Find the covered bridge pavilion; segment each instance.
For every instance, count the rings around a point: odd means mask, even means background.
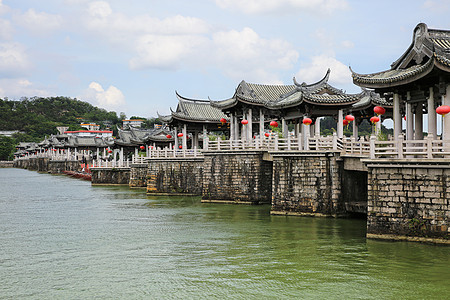
[[[382,97],[393,102],[394,137],[397,141],[402,133],[402,116],[406,116],[406,140],[423,140],[423,126],[424,114],[428,114],[428,136],[437,137],[437,119],[436,108],[440,105],[450,105],[450,30],[429,29],[425,23],[420,23],[414,29],[412,42],[403,55],[391,64],[391,69],[382,72],[367,74],[359,74],[352,71],[353,82],[359,86],[372,89]],[[450,117],[443,117],[442,139],[450,140]]]

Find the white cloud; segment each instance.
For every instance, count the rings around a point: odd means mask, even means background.
[[[84,24],[89,31],[110,41],[123,46],[132,45],[136,44],[134,41],[141,39],[147,35],[199,35],[207,33],[209,30],[207,23],[197,18],[182,16],[178,15],[161,19],[151,17],[145,14],[130,17],[123,14],[114,12],[108,3],[104,1],[91,2],[87,10],[87,14],[83,20]]]
[[[429,10],[434,13],[444,14],[445,13],[449,11],[449,5],[448,0],[428,0],[424,2],[423,7],[428,10]]]
[[[28,71],[30,64],[24,48],[21,44],[12,42],[10,43],[0,43],[0,76],[9,77],[16,76],[24,73]]]
[[[323,55],[316,56],[312,57],[311,61],[307,63],[302,65],[300,69],[295,76],[298,82],[305,82],[309,84],[313,83],[319,80],[324,77],[328,68],[332,69],[331,70],[330,79],[330,83],[335,84],[339,87],[341,85],[351,84],[352,80],[351,73],[346,65],[336,59],[335,57],[323,54]]]
[[[111,15],[112,11],[111,7],[110,7],[109,3],[108,3],[104,1],[97,1],[95,2],[89,3],[88,7],[88,11],[91,17],[94,17],[105,18],[110,15]]]
[[[14,21],[19,25],[35,33],[41,34],[45,34],[61,28],[61,26],[63,23],[63,18],[59,15],[51,14],[44,12],[37,12],[33,9],[28,9],[25,13],[14,16]]]
[[[212,66],[219,68],[226,75],[236,80],[244,79],[272,83],[279,83],[278,76],[279,71],[291,68],[298,59],[298,54],[288,42],[277,39],[269,40],[261,38],[252,28],[245,28],[241,31],[232,30],[216,32],[210,38],[199,35],[180,35],[176,36],[150,35],[142,37],[138,42],[137,49],[138,55],[130,60],[130,68],[135,69],[156,68],[175,69],[186,65],[192,67],[205,69]]]
[[[248,79],[278,82],[278,72],[292,67],[298,58],[298,54],[290,43],[280,39],[265,39],[261,37],[251,28],[245,28],[240,31],[236,30],[224,31],[212,31],[213,27],[200,19],[178,15],[161,19],[144,14],[130,17],[114,11],[106,1],[97,1],[90,4],[87,9],[87,17],[83,19],[85,25],[91,34],[95,34],[97,39],[104,39],[133,53],[129,61],[129,67],[134,70],[151,69],[150,68],[172,70],[187,67],[199,69],[217,68],[223,70],[224,74],[237,80]]]
[[[202,49],[201,45],[207,43],[206,39],[200,36],[183,35],[179,36],[149,35],[145,35],[138,39],[136,47],[137,56],[131,59],[129,64],[131,69],[159,68],[162,69],[176,69],[190,56],[195,55],[196,49]]]
[[[7,97],[11,99],[18,99],[22,97],[35,97],[33,96],[45,97],[50,95],[49,92],[41,88],[35,86],[35,84],[24,78],[15,78],[11,79],[11,78],[7,79],[3,78],[5,79],[0,79],[0,98],[4,98]]]
[[[269,40],[261,38],[255,31],[250,28],[245,28],[241,31],[236,31],[218,32],[213,35],[213,47],[217,62],[227,75],[237,80],[243,79],[257,81],[263,81],[267,83],[279,83],[278,76],[278,71],[290,69],[298,58],[298,52],[294,50],[292,45],[285,41],[278,39]]]
[[[0,15],[4,14],[8,12],[10,10],[8,6],[4,5],[2,2],[2,0],[0,0]]]
[[[293,13],[303,12],[304,11],[329,14],[337,10],[347,9],[349,3],[345,0],[248,0],[244,1],[240,0],[215,0],[216,4],[223,9],[228,9],[241,12],[248,14],[260,14]]]
[[[5,40],[11,40],[13,36],[13,28],[8,20],[4,19],[0,19],[0,39]]]
[[[91,82],[88,89],[84,91],[83,95],[78,98],[89,102],[96,106],[103,108],[109,111],[114,110],[120,110],[124,108],[125,104],[125,98],[123,94],[119,89],[114,86],[110,86],[105,90],[99,83],[95,82]]]

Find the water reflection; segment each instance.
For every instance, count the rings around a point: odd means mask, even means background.
[[[0,296],[8,298],[132,298],[240,298],[270,299],[277,298],[362,298],[441,299],[450,293],[449,248],[403,242],[395,243],[365,240],[365,220],[274,216],[269,215],[270,206],[247,206],[212,204],[202,204],[199,197],[147,197],[142,190],[131,190],[126,187],[91,187],[89,183],[64,177],[11,169],[0,171],[2,190],[0,197]]]

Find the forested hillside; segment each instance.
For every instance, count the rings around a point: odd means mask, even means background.
[[[109,121],[116,125],[120,121],[115,112],[107,112],[106,110],[95,107],[88,103],[75,99],[64,97],[52,97],[48,98],[38,98],[24,99],[19,101],[3,100],[0,99],[0,130],[16,130],[23,131],[32,138],[41,138],[45,135],[56,134],[56,126],[68,126],[74,129],[78,128],[82,120],[101,123],[101,121]]]
[[[115,112],[109,112],[103,109],[98,108],[86,102],[66,97],[59,97],[37,98],[25,98],[19,101],[14,101],[6,99],[0,99],[0,131],[7,130],[18,130],[24,133],[15,134],[12,138],[0,136],[0,148],[7,148],[9,149],[19,142],[24,141],[30,142],[31,141],[39,142],[46,136],[57,133],[56,126],[69,126],[69,130],[81,130],[80,124],[84,121],[95,122],[103,127],[102,121],[108,121],[113,125],[112,128],[115,132],[120,120]],[[0,149],[0,159],[7,159],[2,154],[9,151]]]

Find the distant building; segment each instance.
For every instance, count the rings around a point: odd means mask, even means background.
[[[16,133],[20,133],[20,131],[16,130],[12,131],[0,131],[0,136],[5,136],[10,137]]]
[[[65,134],[67,134],[69,136],[88,137],[112,137],[113,133],[113,131],[105,130],[81,130],[77,131],[66,131]]]
[[[61,133],[61,135],[65,133],[69,128],[68,126],[59,126],[61,127],[56,127],[59,133],[60,135]]]
[[[83,127],[90,131],[96,131],[100,130],[100,125],[98,125],[94,123],[84,123],[80,124],[81,126],[82,127]]]
[[[142,124],[145,120],[143,119],[132,119],[128,120],[122,120],[123,124],[123,128],[130,127],[136,128],[140,128]]]

